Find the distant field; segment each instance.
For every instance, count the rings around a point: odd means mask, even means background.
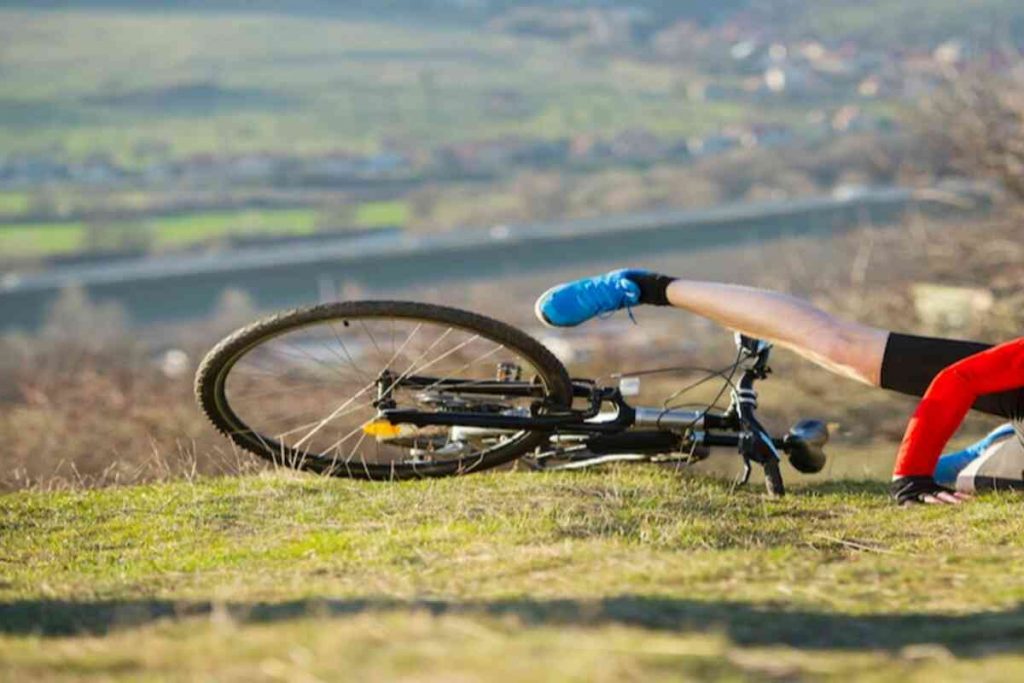
[[[0,227],[0,253],[4,258],[43,256],[74,252],[83,249],[86,227],[82,222],[60,222],[45,224],[17,224]]]
[[[380,202],[370,202],[360,205],[356,211],[355,221],[358,226],[368,227],[403,226],[409,221],[409,205],[403,201],[382,201]]]
[[[0,218],[6,215],[14,215],[21,214],[27,211],[30,205],[30,197],[27,193],[17,192],[10,192],[0,191]]]
[[[9,258],[43,257],[111,246],[110,240],[119,240],[124,244],[136,243],[156,247],[178,247],[215,240],[231,235],[309,235],[327,227],[346,227],[327,223],[318,209],[281,209],[210,211],[129,221],[89,225],[81,221],[73,221],[37,224],[19,223],[0,225],[0,254]],[[355,208],[352,227],[403,226],[408,219],[408,209],[403,201],[364,203]]]
[[[310,234],[317,229],[318,212],[311,209],[283,209],[273,210],[207,212],[149,219],[142,222],[140,228],[153,232],[156,246],[180,246],[213,239],[232,234],[253,234],[266,233],[288,235]]]
[[[0,42],[5,76],[0,82],[0,153],[55,148],[76,158],[104,151],[129,164],[202,152],[228,153],[259,149],[303,153],[337,149],[374,150],[386,140],[422,145],[451,140],[503,135],[558,137],[587,132],[610,134],[639,125],[664,134],[694,134],[749,115],[738,104],[689,102],[685,97],[685,83],[695,75],[691,67],[656,65],[585,55],[560,44],[463,29],[362,22],[330,16],[301,17],[251,11],[230,13],[184,11],[140,12],[112,9],[45,11],[0,9]],[[756,116],[769,119],[774,113],[759,106]]]

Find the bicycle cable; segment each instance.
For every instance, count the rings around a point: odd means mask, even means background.
[[[716,371],[710,371],[707,376],[678,390],[664,400],[662,411],[655,422],[657,427],[661,427],[660,421],[667,413],[675,407],[670,403],[675,399],[716,377],[721,377],[724,381],[719,391],[714,398],[686,428],[688,430],[705,417],[715,406],[728,388],[737,389],[733,379],[743,359],[743,348],[737,350],[737,355],[732,364]],[[729,372],[727,377],[725,371]]]

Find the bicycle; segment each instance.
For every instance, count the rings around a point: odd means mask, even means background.
[[[470,474],[522,459],[531,469],[544,470],[586,467],[616,460],[691,463],[704,459],[717,447],[734,448],[745,464],[739,484],[748,482],[753,463],[762,466],[769,495],[785,494],[779,463],[784,452],[798,472],[817,472],[824,466],[828,429],[821,420],[801,420],[782,437],[772,437],[758,420],[756,383],[769,377],[770,343],[738,335],[735,363],[708,376],[722,378],[731,398],[728,408],[684,409],[667,402],[657,407],[631,406],[626,397],[636,394],[637,377],[621,377],[618,387],[570,376],[561,362],[543,345],[517,328],[481,315],[449,307],[401,301],[334,302],[290,311],[260,320],[229,335],[207,354],[196,373],[195,390],[199,405],[217,429],[242,448],[279,465],[327,475],[385,481]]]

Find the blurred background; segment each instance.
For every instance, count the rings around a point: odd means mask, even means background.
[[[531,315],[534,298],[554,282],[615,266],[641,265],[677,275],[764,285],[809,297],[831,312],[898,329],[994,341],[1020,335],[1024,316],[1024,234],[1019,203],[1024,196],[1024,5],[1014,0],[732,0],[717,2],[642,0],[473,0],[82,2],[0,2],[0,439],[0,489],[102,485],[207,473],[232,473],[258,466],[207,427],[191,399],[191,376],[203,354],[220,336],[265,312],[316,301],[384,297],[443,302],[496,316],[536,334],[580,376],[662,366],[667,359],[701,365],[732,359],[730,334],[679,312],[637,310],[638,326],[622,318],[558,334],[538,328]],[[836,378],[780,351],[762,405],[772,427],[812,413],[835,423],[835,457],[823,476],[885,476],[912,402]],[[663,396],[689,379],[684,373],[645,383],[647,396]],[[974,417],[961,440],[992,426]]]

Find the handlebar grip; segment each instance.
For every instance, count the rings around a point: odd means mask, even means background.
[[[781,497],[785,495],[785,490],[783,481],[779,466],[778,461],[774,459],[770,459],[763,464],[763,468],[765,476],[765,482],[767,493],[772,497]]]

